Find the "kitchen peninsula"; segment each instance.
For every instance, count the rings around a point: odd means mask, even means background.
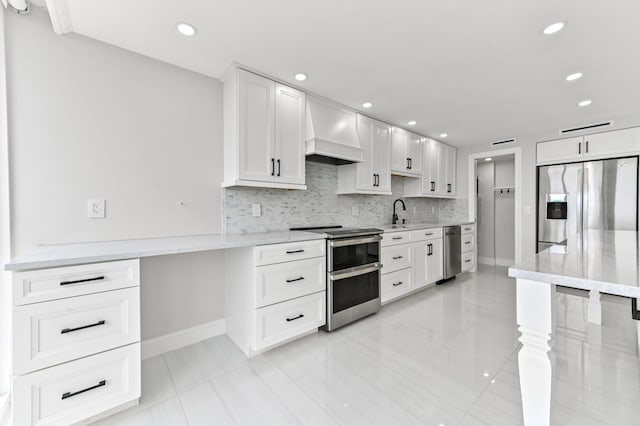
[[[640,297],[638,246],[638,233],[634,231],[587,231],[567,246],[553,246],[539,253],[531,260],[522,262],[509,269],[509,275],[517,279],[517,321],[521,334],[520,341],[523,345],[518,357],[524,421],[525,425],[549,425],[551,421],[551,405],[554,373],[553,338],[555,331],[556,285],[589,291],[589,305],[588,322],[597,324],[601,323],[600,293],[604,293],[636,299]],[[640,343],[640,322],[638,322],[638,337]]]

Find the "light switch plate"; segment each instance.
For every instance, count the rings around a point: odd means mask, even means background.
[[[89,199],[87,207],[88,209],[87,214],[89,218],[105,218],[105,214],[106,200],[102,199]]]
[[[261,204],[252,204],[252,213],[253,217],[260,217],[262,214]]]

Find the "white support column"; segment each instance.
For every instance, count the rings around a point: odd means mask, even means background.
[[[588,315],[588,323],[594,324],[601,325],[602,309],[600,299],[601,295],[599,291],[594,290],[590,290],[589,294]]]
[[[556,289],[554,284],[532,281],[524,279],[517,279],[517,321],[521,335],[519,339],[523,346],[518,354],[519,370],[524,422],[525,426],[550,426],[551,412],[551,398],[554,376],[555,360],[552,351],[555,322]]]

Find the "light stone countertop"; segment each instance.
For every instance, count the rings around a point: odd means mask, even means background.
[[[474,223],[467,220],[463,221],[439,221],[427,222],[392,225],[390,224],[386,225],[374,226],[377,228],[382,230],[386,233],[405,231],[421,230],[422,229],[438,228],[448,226],[465,225]]]
[[[15,271],[119,260],[153,256],[235,248],[292,242],[324,239],[324,234],[296,231],[277,231],[273,232],[238,234],[218,234],[111,241],[68,244],[42,245],[14,258],[4,266],[6,270]]]
[[[640,297],[640,291],[638,247],[638,233],[634,231],[589,231],[582,234],[574,243],[567,246],[554,246],[539,253],[531,259],[517,264],[509,269],[509,276],[519,278],[586,290],[595,290],[600,292],[629,297]]]

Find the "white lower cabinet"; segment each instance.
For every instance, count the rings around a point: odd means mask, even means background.
[[[13,380],[12,402],[13,406],[13,426],[48,425],[68,425],[81,421],[139,398],[141,390],[141,375],[140,344],[136,343],[21,376]]]
[[[395,232],[388,232],[383,235],[381,259],[383,264],[381,283],[381,298],[382,304],[434,283],[443,278],[442,237],[442,228],[431,228],[422,230]]]
[[[381,299],[383,303],[403,295],[411,291],[413,278],[411,268],[407,268],[399,271],[389,273],[382,275],[381,284]]]
[[[470,252],[462,253],[462,272],[471,271],[475,266],[476,259],[475,258],[475,252],[473,251],[468,251]]]
[[[461,246],[461,272],[474,271],[476,267],[476,257],[477,249],[475,233],[475,224],[462,225]]]
[[[256,339],[255,346],[256,350],[264,349],[315,329],[325,324],[326,312],[326,302],[325,291],[315,293],[284,302],[257,309],[255,313],[256,323]]]
[[[225,250],[226,264],[226,285],[225,304],[226,334],[248,357],[308,333],[324,325],[326,321],[326,241],[322,239],[308,241],[232,249]]]
[[[14,303],[12,310],[12,417],[14,425],[67,425],[83,421],[110,410],[117,410],[136,402],[140,396],[140,315],[139,260],[130,260],[45,269],[13,273]]]

